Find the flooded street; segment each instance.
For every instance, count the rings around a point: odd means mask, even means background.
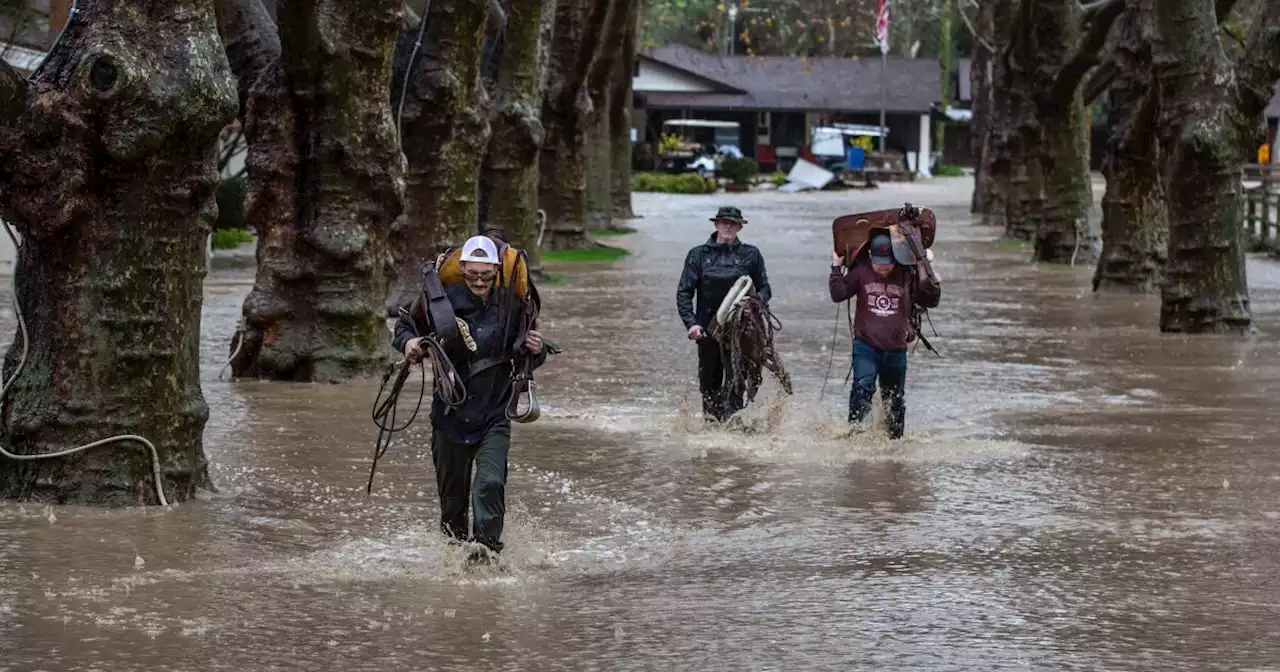
[[[363,494],[376,430],[369,418],[377,381],[337,386],[218,381],[252,269],[216,270],[205,283],[202,384],[211,412],[204,439],[217,494],[167,510],[103,511],[0,503],[0,671],[260,670],[357,671],[494,669],[509,670],[1243,670],[1280,669],[1280,433],[1276,409],[1280,372],[1280,263],[1251,259],[1248,271],[1258,334],[1250,339],[1160,335],[1158,297],[1092,295],[1092,267],[1050,268],[1024,263],[1030,252],[996,245],[999,231],[970,224],[968,179],[937,179],[868,191],[674,196],[635,194],[637,233],[616,240],[633,254],[609,266],[550,268],[568,280],[544,286],[544,332],[566,350],[538,372],[543,419],[513,430],[504,567],[466,568],[463,553],[440,540],[426,409],[381,462],[372,499]],[[921,348],[911,356],[907,387],[907,436],[896,443],[845,428],[851,338],[827,291],[832,219],[848,212],[901,206],[904,201],[936,209],[939,222],[936,268],[943,280],[942,305],[932,313],[940,359]],[[675,310],[675,288],[686,251],[706,239],[718,204],[739,205],[749,222],[740,235],[764,253],[782,330],[776,341],[797,393],[786,398],[769,375],[742,431],[706,430],[697,416],[696,357]],[[402,397],[402,420],[418,396],[416,372]],[[14,317],[7,311],[0,327],[11,339]]]

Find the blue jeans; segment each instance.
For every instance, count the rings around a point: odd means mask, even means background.
[[[849,423],[862,423],[871,411],[873,398],[878,382],[886,408],[891,439],[901,439],[905,423],[905,381],[907,369],[907,353],[906,349],[893,351],[877,349],[864,341],[855,339],[853,343],[853,371],[854,383],[850,394],[849,411]]]

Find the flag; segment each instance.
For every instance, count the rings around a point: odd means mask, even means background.
[[[887,0],[877,0],[876,37],[883,55],[888,53],[888,29],[889,15],[888,11]]]

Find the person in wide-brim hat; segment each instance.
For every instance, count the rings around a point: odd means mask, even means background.
[[[737,223],[739,226],[747,224],[747,220],[744,219],[740,209],[736,207],[728,206],[723,206],[718,209],[716,216],[710,218],[710,221],[715,222],[724,221]],[[736,231],[733,233],[736,235]]]
[[[706,333],[714,313],[739,278],[749,276],[756,294],[766,303],[771,299],[771,291],[763,257],[758,248],[740,241],[738,234],[747,221],[738,207],[721,206],[710,220],[715,223],[715,231],[706,242],[691,249],[686,258],[676,295],[677,309],[687,331],[687,337],[697,343],[700,393],[702,397],[704,419],[722,421],[744,407],[743,393],[726,394],[724,388],[726,374],[719,344]]]

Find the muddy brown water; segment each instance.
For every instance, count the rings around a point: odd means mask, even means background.
[[[1280,667],[1280,471],[1275,396],[1280,390],[1280,266],[1252,259],[1248,269],[1259,334],[1249,339],[1161,336],[1154,297],[1092,295],[1089,268],[1043,268],[1023,263],[1027,252],[995,246],[997,232],[968,223],[968,180],[935,180],[866,192],[636,197],[638,233],[619,240],[634,254],[610,266],[575,270],[573,281],[546,287],[546,330],[567,351],[540,372],[544,418],[514,431],[505,566],[471,569],[435,535],[437,510],[424,421],[397,437],[369,502],[362,495],[374,431],[369,415],[374,383],[328,386],[219,382],[217,377],[252,271],[216,271],[207,284],[203,326],[203,390],[213,412],[204,437],[219,493],[169,510],[102,511],[0,503],[0,670],[593,670],[1068,669],[1235,670]],[[906,200],[936,208],[940,222],[936,264],[944,282],[943,304],[933,315],[943,358],[917,351],[910,361],[907,438],[897,444],[842,428],[850,338],[825,290],[832,218],[846,212],[899,205]],[[708,218],[720,202],[739,205],[750,221],[742,235],[764,251],[783,329],[777,342],[798,390],[787,399],[770,378],[740,432],[704,429],[695,415],[694,354],[674,310],[674,290],[684,253],[710,233]]]

